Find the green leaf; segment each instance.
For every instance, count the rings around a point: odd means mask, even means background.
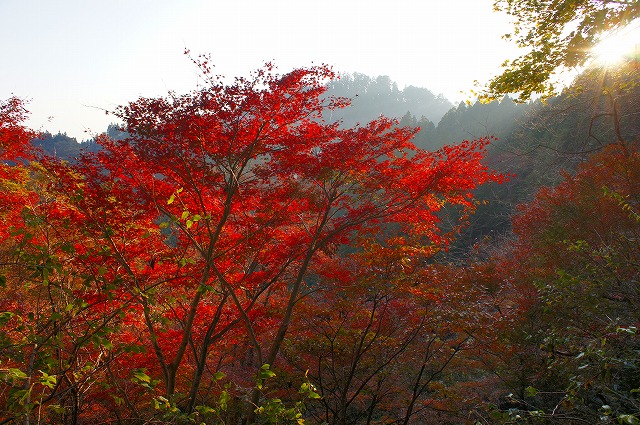
[[[169,198],[167,202],[168,205],[172,204],[175,200],[175,194],[176,193],[172,194]]]
[[[48,375],[46,372],[40,371],[42,375],[39,380],[40,384],[49,388],[52,389],[54,388],[57,382],[56,376]]]
[[[488,416],[492,419],[501,421],[505,421],[509,420],[509,416],[507,412],[503,412],[499,410],[495,409],[497,410],[491,410]]]
[[[134,378],[131,380],[136,381],[142,382],[151,383],[151,378],[144,371],[140,370],[136,370],[133,374],[134,374]]]
[[[626,414],[618,416],[618,422],[622,424],[635,425],[640,425],[640,421],[636,416],[628,414]]]
[[[220,395],[219,403],[220,407],[220,409],[224,411],[227,409],[228,403],[230,399],[229,393],[225,390],[223,390]]]
[[[261,369],[259,373],[259,378],[262,379],[266,379],[271,378],[277,376],[274,372],[270,370],[270,365],[268,364],[264,364],[261,368]]]
[[[535,397],[539,392],[537,389],[531,386],[530,386],[525,389],[525,395],[529,397]]]
[[[15,313],[11,312],[0,312],[0,326],[2,326],[4,325],[15,316]]]
[[[210,415],[215,413],[216,412],[215,409],[212,408],[208,406],[202,405],[200,405],[195,407],[196,410],[203,415]]]
[[[7,377],[9,377],[13,379],[26,379],[29,377],[24,372],[19,369],[15,368],[10,368],[7,372]]]
[[[54,405],[48,405],[47,408],[52,410],[55,413],[60,415],[65,413],[65,407],[61,406],[57,404],[52,404]]]
[[[123,350],[126,353],[146,353],[147,350],[145,346],[141,345],[133,344],[129,344],[124,347]]]

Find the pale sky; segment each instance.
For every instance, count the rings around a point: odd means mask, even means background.
[[[466,97],[459,92],[472,90],[474,80],[485,81],[498,72],[501,62],[517,55],[516,49],[501,39],[501,35],[512,30],[507,16],[492,11],[493,0],[396,0],[392,2],[379,0],[208,0],[0,0],[0,100],[15,95],[29,100],[30,120],[27,124],[35,130],[62,131],[82,141],[104,130],[114,119],[103,112],[141,97],[164,96],[170,90],[182,93],[195,89],[198,82],[198,71],[183,53],[186,47],[194,54],[210,53],[216,72],[230,77],[244,76],[267,61],[273,61],[283,73],[296,67],[325,63],[340,72],[359,72],[372,76],[387,75],[402,88],[407,85],[426,87],[436,94],[443,94],[455,104]]]

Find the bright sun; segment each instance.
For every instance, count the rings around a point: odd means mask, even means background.
[[[640,26],[630,29],[624,29],[619,32],[610,35],[603,38],[603,40],[592,49],[593,58],[596,63],[605,66],[610,66],[626,58],[637,56],[640,51]]]

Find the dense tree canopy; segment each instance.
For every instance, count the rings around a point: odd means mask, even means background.
[[[514,221],[515,238],[512,249],[505,257],[506,275],[523,293],[536,294],[529,309],[517,328],[504,334],[501,350],[510,347],[511,355],[500,355],[506,366],[496,368],[511,386],[513,410],[505,416],[517,423],[516,416],[525,424],[533,416],[547,419],[544,423],[637,423],[640,406],[635,393],[640,386],[640,361],[637,350],[640,343],[637,332],[639,296],[638,287],[640,248],[637,237],[640,231],[640,216],[638,212],[640,158],[637,145],[615,144],[607,147],[582,165],[575,176],[567,175],[557,187],[540,189],[533,202],[522,206]]]
[[[71,163],[43,155],[24,176],[36,196],[26,209],[16,205],[12,222],[4,222],[2,277],[7,282],[3,304],[2,363],[10,371],[3,375],[4,418],[28,420],[44,414],[50,421],[76,423],[106,416],[115,421],[176,417],[206,420],[223,417],[226,423],[258,420],[260,415],[294,414],[275,409],[265,398],[263,379],[287,372],[281,353],[300,310],[311,316],[321,312],[327,299],[312,297],[327,274],[346,283],[353,278],[348,269],[336,267],[343,250],[360,251],[363,243],[401,253],[402,263],[420,262],[447,246],[452,234],[440,230],[438,213],[445,205],[457,205],[467,212],[474,208],[472,190],[485,182],[502,180],[482,164],[485,140],[467,141],[432,152],[419,150],[410,142],[417,130],[398,127],[397,122],[382,117],[365,125],[348,128],[322,121],[324,111],[346,106],[346,99],[323,96],[333,73],[326,67],[301,68],[280,76],[271,64],[227,85],[212,75],[205,59],[195,60],[209,85],[185,96],[138,100],[116,110],[129,137],[115,141],[103,135],[98,152],[86,151]],[[12,138],[12,143],[20,149],[29,139]],[[370,266],[362,270],[374,280],[377,268]],[[9,114],[6,126],[14,126],[17,119]],[[361,328],[360,319],[347,327]]]
[[[562,71],[584,65],[592,56],[591,49],[596,45],[603,34],[619,30],[640,17],[640,1],[636,0],[621,1],[613,0],[497,0],[494,4],[495,9],[506,13],[514,19],[514,32],[504,36],[525,50],[524,54],[516,59],[505,62],[503,73],[492,80],[481,94],[482,99],[495,99],[509,93],[518,94],[517,100],[523,102],[538,94],[548,97],[556,93],[563,87],[555,80]]]
[[[22,125],[28,113],[19,97],[0,101],[0,424],[323,424],[339,425],[444,424],[640,424],[640,290],[640,166],[637,63],[585,70],[571,90],[547,101],[519,104],[506,95],[500,102],[452,105],[423,88],[399,88],[390,78],[343,75],[341,80],[328,66],[312,66],[281,74],[269,62],[248,76],[228,80],[214,74],[206,55],[193,59],[204,83],[190,93],[137,99],[111,112],[121,121],[90,142],[77,143],[63,133],[38,135]],[[638,1],[557,1],[497,0],[495,6],[514,17],[518,26],[512,38],[531,51],[515,61],[488,87],[487,98],[515,91],[523,101],[535,93],[553,93],[551,79],[560,68],[584,64],[599,33],[619,28],[638,17]]]

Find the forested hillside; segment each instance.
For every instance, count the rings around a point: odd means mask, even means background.
[[[592,66],[556,97],[517,104],[509,95],[499,101],[453,104],[423,88],[399,88],[388,77],[338,76],[327,66],[310,66],[281,75],[271,63],[232,83],[215,76],[206,57],[192,59],[205,83],[189,93],[134,100],[111,111],[119,121],[94,139],[78,143],[63,133],[38,135],[24,125],[29,105],[15,96],[0,103],[0,424],[320,424],[343,425],[440,424],[639,424],[640,418],[640,98],[637,60],[628,60],[614,68]]]
[[[621,68],[617,76],[611,71],[595,68],[590,69],[578,77],[573,84],[560,95],[543,103],[539,100],[525,105],[517,105],[518,111],[512,115],[513,120],[490,127],[498,138],[488,150],[487,163],[501,172],[512,176],[509,182],[499,186],[491,185],[478,189],[477,198],[489,200],[489,204],[480,206],[464,236],[459,241],[460,246],[465,248],[482,240],[486,236],[503,236],[511,227],[511,218],[517,211],[518,205],[530,201],[540,188],[554,186],[560,182],[566,174],[572,175],[584,161],[610,144],[621,141],[636,142],[640,134],[640,88],[637,84],[637,75],[632,62],[627,69]],[[490,109],[492,104],[484,105],[479,109]],[[603,80],[608,72],[610,81]],[[499,112],[494,120],[500,120]],[[603,90],[610,92],[603,96]]]
[[[327,94],[351,99],[352,107],[328,114],[324,118],[333,121],[341,120],[345,127],[350,127],[358,123],[364,124],[382,115],[391,118],[399,119],[409,111],[415,116],[425,118],[431,122],[436,123],[453,105],[441,95],[437,96],[426,88],[408,86],[401,90],[398,87],[397,83],[393,82],[389,76],[381,76],[373,77],[358,73],[352,74],[342,74],[336,79],[329,83]]]

